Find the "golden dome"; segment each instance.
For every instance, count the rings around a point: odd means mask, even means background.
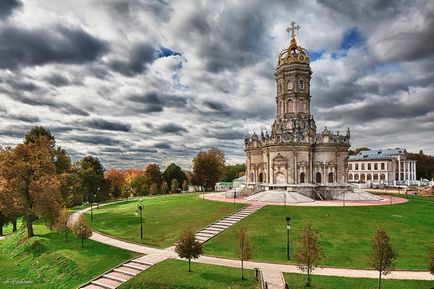
[[[292,27],[287,29],[288,32],[291,31],[291,39],[290,44],[288,48],[281,51],[279,55],[278,62],[278,67],[279,67],[286,64],[297,63],[304,63],[309,64],[309,58],[308,54],[306,50],[300,46],[298,46],[296,41],[295,38],[294,31],[299,29],[301,27],[299,26],[294,27],[295,23],[296,22],[291,22]]]

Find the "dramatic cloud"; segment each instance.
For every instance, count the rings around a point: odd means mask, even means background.
[[[173,161],[189,169],[193,157],[201,150],[219,146],[224,152],[229,163],[244,162],[243,139],[249,133],[270,130],[276,110],[275,103],[276,86],[274,76],[278,53],[288,47],[289,37],[285,29],[293,19],[301,26],[296,36],[299,44],[309,51],[313,73],[311,83],[311,109],[320,132],[325,126],[342,132],[350,126],[352,147],[367,146],[372,148],[405,147],[410,151],[423,151],[433,154],[434,116],[434,56],[434,2],[429,0],[307,1],[291,0],[259,1],[152,1],[130,0],[90,1],[29,1],[7,0],[0,3],[0,146],[14,145],[22,141],[24,135],[33,125],[43,125],[52,130],[58,144],[67,149],[74,160],[90,154],[99,157],[106,167],[143,168],[148,162],[158,162],[163,168]]]

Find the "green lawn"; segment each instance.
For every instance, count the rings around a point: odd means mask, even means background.
[[[291,251],[292,253],[300,231],[305,224],[311,222],[320,234],[320,244],[324,252],[323,265],[330,266],[362,268],[368,267],[368,255],[370,251],[370,240],[373,233],[379,225],[384,225],[386,231],[390,234],[393,246],[397,251],[396,267],[400,269],[427,269],[427,257],[428,247],[433,244],[434,236],[434,198],[417,197],[403,204],[387,206],[351,207],[289,207],[267,206],[206,243],[204,250],[206,254],[230,257],[235,257],[235,247],[234,243],[236,230],[243,226],[247,228],[253,248],[253,259],[286,263],[286,229],[285,216],[291,216]]]
[[[312,287],[306,287],[305,284],[307,279],[306,275],[300,274],[290,274],[286,273],[285,278],[291,289],[349,289],[347,288],[356,289],[377,289],[377,279],[359,278],[351,278],[328,276],[312,276]],[[396,280],[382,279],[382,289],[429,289],[434,287],[434,281],[405,280]]]
[[[34,227],[36,236],[27,240],[23,238],[27,233],[22,229],[0,241],[0,288],[30,288],[34,289],[53,288],[74,288],[113,267],[120,263],[137,255],[135,253],[115,248],[95,242],[90,240],[86,240],[84,249],[81,249],[81,240],[74,238],[71,234],[68,238],[68,242],[65,242],[64,235],[51,232],[39,221]]]
[[[137,208],[137,201],[133,201],[126,203],[109,205],[93,210],[94,222],[90,222],[90,212],[85,215],[95,230],[123,239],[161,248],[167,247],[174,243],[182,231],[187,227],[197,230],[223,217],[228,215],[245,205],[213,201],[203,200],[197,197],[193,194],[182,194],[180,195],[174,195],[151,197],[143,198],[143,223],[144,237],[142,241],[140,238],[140,219]]]
[[[143,288],[150,289],[191,289],[195,288],[208,289],[239,289],[260,288],[259,283],[255,281],[254,270],[244,270],[246,280],[241,280],[241,272],[239,268],[234,268],[195,263],[192,263],[192,272],[187,272],[189,264],[185,261],[175,260],[166,260],[157,264],[123,284],[119,289],[139,289]]]

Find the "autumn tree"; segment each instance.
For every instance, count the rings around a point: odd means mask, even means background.
[[[109,194],[110,194],[112,198],[117,199],[124,195],[126,183],[124,172],[120,170],[116,169],[110,169],[112,170],[108,170],[105,174],[105,178],[107,185],[109,189]]]
[[[84,196],[87,201],[92,202],[101,201],[107,199],[106,192],[106,184],[104,176],[105,169],[98,158],[91,156],[86,156],[79,161],[78,165],[79,169],[79,173],[81,184],[81,191],[83,192]],[[100,189],[98,194],[98,188]]]
[[[193,183],[200,186],[206,190],[209,188],[214,188],[215,185],[221,177],[223,173],[225,160],[224,153],[220,150],[216,148],[212,148],[207,151],[199,152],[193,160]]]
[[[171,186],[171,193],[177,193],[177,191],[179,188],[179,184],[177,179],[172,179]]]
[[[158,189],[161,188],[163,180],[163,178],[159,167],[158,164],[152,163],[146,167],[145,172],[146,178],[148,182],[148,186],[151,186],[152,184],[156,184]]]
[[[394,265],[395,253],[390,243],[390,239],[388,235],[383,228],[378,228],[371,240],[371,244],[370,265],[379,272],[378,285],[378,289],[382,288],[381,287],[381,279],[382,275],[386,275],[390,273],[394,269]]]
[[[5,180],[4,188],[1,195],[6,194],[6,198],[11,200],[9,202],[10,208],[6,208],[6,210],[20,211],[24,218],[27,230],[28,237],[34,236],[33,227],[33,222],[36,218],[41,217],[47,218],[50,222],[53,222],[61,206],[60,188],[61,184],[56,171],[56,167],[53,161],[53,148],[49,139],[43,135],[38,138],[34,138],[27,143],[17,145],[14,149],[10,149],[4,154],[2,154],[0,168],[0,179]],[[5,199],[5,197],[0,197],[1,199]]]
[[[311,224],[307,224],[303,229],[299,237],[297,246],[297,250],[295,254],[295,258],[298,266],[300,270],[307,273],[307,281],[306,286],[311,287],[311,277],[312,273],[318,266],[318,264],[322,257],[322,251],[319,244],[319,236],[316,230],[312,226]]]
[[[139,174],[135,174],[130,183],[130,187],[133,192],[134,192],[136,196],[143,196],[147,194],[149,194],[149,190],[148,181],[145,174],[143,173]]]
[[[90,227],[87,223],[84,217],[84,215],[80,215],[73,226],[73,228],[72,230],[74,234],[76,237],[81,239],[81,248],[85,247],[84,246],[84,240],[90,238],[92,235],[92,231]]]
[[[66,208],[62,208],[59,213],[53,227],[58,233],[63,232],[65,235],[65,241],[67,241],[68,235],[68,233],[70,230],[68,226],[69,214],[68,210]]]
[[[164,181],[167,185],[168,189],[169,187],[173,193],[175,191],[171,188],[173,180],[174,179],[178,180],[177,181],[178,187],[182,184],[186,178],[186,176],[181,167],[180,167],[174,163],[170,163],[172,164],[168,165],[163,173],[163,177]],[[176,191],[177,187],[175,190]]]
[[[244,279],[244,261],[250,260],[251,256],[251,248],[250,243],[248,238],[247,229],[243,227],[241,228],[240,228],[236,235],[237,255],[241,262],[241,273],[243,281]]]
[[[197,259],[203,254],[202,245],[196,238],[194,232],[190,228],[186,228],[181,234],[177,242],[175,248],[175,252],[180,256],[178,257],[184,258],[188,260],[188,272],[191,272],[191,259]]]

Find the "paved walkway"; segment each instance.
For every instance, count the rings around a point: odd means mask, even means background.
[[[170,258],[175,259],[180,259],[173,250],[173,246],[165,249],[160,249],[132,243],[121,240],[95,232],[90,238],[95,241],[116,247],[144,254],[146,255],[137,259],[151,264],[155,264],[159,262]],[[261,262],[245,261],[244,265],[246,269],[253,269],[258,268],[264,272],[264,281],[269,280],[270,284],[276,284],[276,286],[280,286],[277,281],[277,277],[281,272],[294,273],[302,273],[295,265],[289,265]],[[361,278],[378,278],[377,271],[372,270],[337,268],[323,267],[325,268],[315,270],[314,275],[335,276]],[[385,279],[420,280],[434,280],[434,276],[427,271],[393,271],[392,273],[383,277]],[[240,261],[238,260],[207,256],[201,256],[199,259],[191,261],[201,263],[240,268]],[[89,210],[89,207],[71,215],[70,220],[70,225],[77,219],[79,215]],[[88,287],[91,288],[102,288],[100,287]],[[282,288],[280,287],[268,287],[271,288]],[[99,205],[104,207],[104,204]]]

